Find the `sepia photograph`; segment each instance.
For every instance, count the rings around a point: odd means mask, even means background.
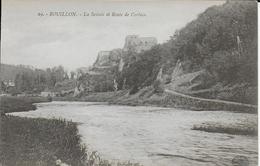
[[[258,3],[254,0],[92,0],[1,0],[1,43],[0,66],[0,166],[258,166]]]

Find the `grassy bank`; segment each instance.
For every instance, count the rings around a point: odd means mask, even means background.
[[[79,137],[76,124],[71,122],[67,122],[63,120],[55,119],[50,120],[38,118],[34,119],[30,118],[23,118],[12,116],[1,116],[0,124],[1,128],[0,160],[3,165],[12,166],[18,166],[51,165],[55,165],[56,160],[60,159],[62,161],[69,164],[78,165],[83,165],[83,162],[86,157],[85,149],[80,143],[80,135]]]
[[[73,166],[110,166],[114,165],[121,166],[141,166],[137,163],[123,162],[112,163],[107,160],[102,160],[97,152],[88,152],[85,146],[81,144],[80,136],[78,133],[77,124],[60,119],[27,118],[6,115],[4,116],[0,116],[0,165],[7,166],[56,166],[60,162]]]
[[[131,162],[119,163],[111,163],[106,160],[102,160],[96,152],[88,152],[85,146],[81,144],[80,136],[78,133],[77,125],[78,124],[61,119],[28,118],[17,117],[3,114],[5,113],[25,111],[36,109],[33,103],[40,102],[45,102],[50,101],[46,98],[35,97],[1,97],[1,102],[0,131],[0,165],[7,166],[52,166],[61,165],[66,163],[72,166],[110,166],[114,165],[123,166],[139,166],[139,164],[129,163]]]
[[[7,96],[4,96],[0,97],[0,112],[2,113],[15,112],[19,112],[31,110],[35,110],[37,106],[33,105],[33,103],[48,102],[52,100],[50,98],[40,97],[23,97]]]
[[[128,93],[128,90],[113,92],[96,92],[85,94],[80,97],[73,97],[69,96],[61,97],[53,97],[53,100],[56,101],[79,101],[96,102],[107,102],[112,103],[112,102],[117,100]]]
[[[139,90],[137,93],[130,95],[128,90],[124,90],[115,92],[108,92],[90,93],[83,95],[80,97],[66,97],[54,98],[54,100],[63,101],[78,101],[101,102],[108,102],[111,104],[138,106],[148,105],[151,106],[170,107],[186,109],[199,111],[220,110],[249,113],[257,113],[257,106],[253,106],[245,104],[238,104],[225,101],[221,101],[216,102],[209,99],[196,98],[191,96],[184,95],[176,93],[177,94],[167,92],[159,93],[155,93],[153,87],[146,87]]]

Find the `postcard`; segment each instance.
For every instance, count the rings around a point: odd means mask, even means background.
[[[186,0],[164,1],[154,0],[117,1],[102,0],[98,1],[84,0],[2,0],[1,31],[0,84],[0,166],[218,166],[258,166],[258,111],[257,50],[258,42],[257,1],[215,0],[204,0],[198,1]]]

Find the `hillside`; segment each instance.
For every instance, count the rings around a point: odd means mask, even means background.
[[[96,77],[92,74],[91,78],[84,74],[85,79],[79,79],[81,85],[86,85],[81,89],[86,92],[101,92],[115,90],[128,89],[130,94],[134,94],[146,87],[153,86],[157,92],[163,92],[163,90],[168,90],[177,92],[191,96],[198,97],[225,100],[251,104],[257,104],[257,11],[257,7],[255,2],[251,1],[227,1],[224,5],[210,7],[196,18],[184,27],[178,30],[172,35],[168,41],[162,44],[157,44],[156,38],[150,37],[140,37],[136,35],[130,35],[126,37],[124,48],[111,51],[101,51],[98,56],[97,60],[90,71],[98,74],[100,78]],[[85,84],[86,80],[93,80],[91,85]],[[110,78],[104,80],[100,79],[102,75]],[[95,88],[96,84],[104,88]],[[92,90],[89,90],[92,85]]]
[[[183,28],[175,32],[168,42],[154,46],[150,50],[137,54],[138,58],[124,66],[123,70],[118,78],[119,86],[121,89],[123,85],[123,80],[126,80],[126,86],[130,88],[132,93],[134,93],[147,86],[153,85],[160,72],[161,82],[165,88],[189,95],[208,98],[213,98],[252,104],[257,104],[257,17],[257,6],[255,2],[251,1],[229,1],[220,6],[214,6],[209,8],[204,12],[199,15],[197,19],[189,23]],[[128,52],[128,57],[131,57],[134,53]]]

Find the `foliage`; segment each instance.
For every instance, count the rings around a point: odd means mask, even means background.
[[[188,73],[204,69],[213,77],[210,77],[208,81],[222,84],[224,86],[228,84],[243,83],[247,84],[249,86],[257,86],[257,7],[256,2],[250,1],[227,1],[224,5],[209,7],[205,12],[201,13],[196,20],[190,22],[183,28],[176,31],[166,43],[160,44],[152,48],[152,49],[139,54],[135,54],[130,52],[127,54],[132,58],[125,58],[126,62],[122,74],[118,77],[121,87],[125,78],[128,89],[139,89],[145,86],[152,85],[155,80],[160,68],[163,68],[163,75],[170,75],[178,61],[182,62],[183,72]],[[201,87],[208,88],[213,85],[205,83],[206,84]]]
[[[1,125],[1,142],[0,159],[3,165],[8,165],[13,166],[20,165],[18,166],[27,165],[37,165],[37,163],[42,163],[42,165],[55,165],[55,160],[60,159],[66,163],[70,164],[79,165],[83,165],[83,162],[86,157],[85,151],[85,147],[80,144],[80,135],[79,137],[76,124],[71,122],[66,122],[65,120],[57,119],[52,119],[50,120],[38,118],[34,119],[16,117],[12,116],[2,116],[0,121]]]
[[[19,73],[24,72],[29,72],[34,69],[32,68],[34,67],[23,65],[14,65],[2,64],[2,62],[0,68],[1,68],[0,72],[1,71],[0,75],[1,77],[1,81],[6,80],[4,81],[10,80],[14,80],[16,75]]]
[[[153,84],[154,92],[156,93],[160,93],[164,92],[164,88],[162,82],[159,80],[155,80]]]
[[[77,124],[73,122],[62,119],[27,118],[23,118],[19,117],[1,114],[0,119],[0,131],[1,135],[0,140],[0,160],[2,165],[9,166],[47,166],[62,165],[91,166],[112,166],[109,161],[101,159],[97,152],[88,152],[85,145],[81,145],[81,137],[78,133]],[[45,102],[44,98],[34,97],[0,97],[0,112],[11,112],[28,111],[32,109],[32,103],[39,102]],[[139,166],[139,164],[127,162],[123,163],[117,163],[117,165],[128,166]],[[12,107],[13,104],[16,107]]]
[[[131,58],[136,60],[135,61],[129,60],[128,59],[128,63],[125,63],[129,66],[123,69],[122,73],[119,78],[119,82],[121,83],[121,89],[123,85],[122,84],[125,77],[126,79],[126,86],[136,92],[135,90],[139,87],[144,87],[142,86],[150,85],[156,77],[157,73],[159,70],[159,66],[158,62],[160,62],[160,58],[161,46],[157,46],[153,48],[152,49],[145,52],[140,55],[134,55],[135,58]]]
[[[0,113],[18,112],[31,110],[35,110],[36,108],[34,104],[33,106],[33,103],[48,102],[50,101],[50,99],[43,97],[23,97],[5,96],[1,96],[0,99]]]
[[[17,90],[23,92],[40,92],[46,89],[53,89],[57,83],[64,81],[69,79],[68,75],[62,66],[57,66],[59,67],[48,68],[45,70],[37,69],[24,72],[25,71],[18,73],[15,77],[15,81],[14,79],[15,85]]]
[[[198,19],[189,23],[185,28],[181,29],[178,33],[172,40],[172,53],[183,61],[191,61],[190,65],[186,66],[186,69],[191,70],[195,70],[199,68],[205,68],[216,75],[218,79],[215,81],[230,83],[237,81],[247,82],[250,84],[256,84],[256,79],[257,61],[256,63],[257,55],[256,39],[257,37],[257,10],[256,3],[248,1],[246,2],[238,2],[230,1],[221,6],[215,6],[208,9],[203,13],[199,15]]]
[[[96,74],[98,75],[93,74],[93,75],[86,73],[82,74],[77,79],[77,83],[78,87],[79,85],[83,86],[84,90],[86,93],[93,92],[102,92],[113,91],[113,77],[109,74]]]

